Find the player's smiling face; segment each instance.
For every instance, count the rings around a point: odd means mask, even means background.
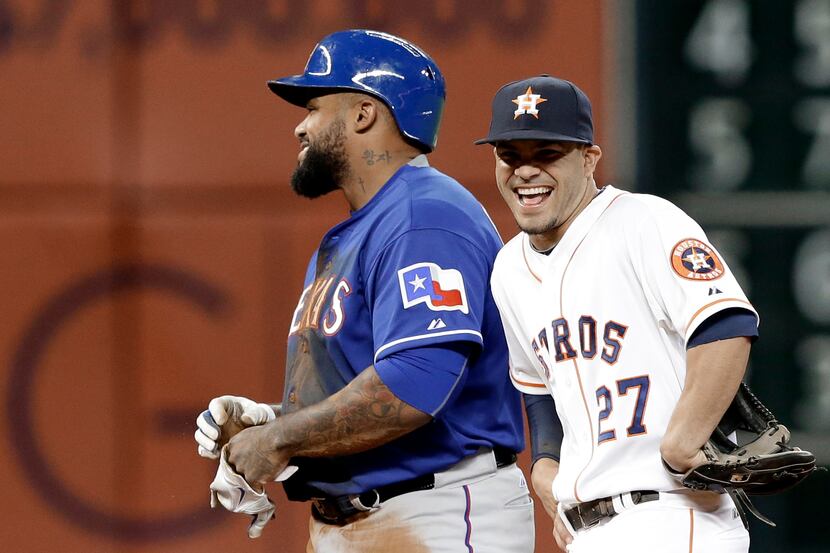
[[[531,240],[537,248],[547,248],[557,243],[569,224],[587,204],[596,192],[592,176],[601,152],[598,146],[583,146],[572,143],[534,140],[515,140],[496,144],[495,150],[496,164],[495,174],[497,184],[519,227],[531,236]]]

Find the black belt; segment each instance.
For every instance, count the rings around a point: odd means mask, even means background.
[[[435,474],[427,474],[416,478],[379,487],[360,494],[334,497],[312,498],[312,515],[319,521],[329,524],[342,525],[348,523],[350,518],[357,514],[377,509],[383,502],[400,495],[416,491],[431,489],[435,486]],[[501,468],[515,463],[517,458],[516,452],[496,447],[493,451],[497,468]]]
[[[575,531],[585,528],[589,528],[598,524],[605,519],[611,518],[618,514],[614,508],[613,504],[612,497],[607,497],[581,503],[564,511],[564,515],[568,520]],[[635,505],[659,499],[659,492],[651,490],[640,490],[630,492],[631,499]]]

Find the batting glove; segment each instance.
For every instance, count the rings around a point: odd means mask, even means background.
[[[223,448],[216,476],[210,487],[210,501],[211,509],[221,505],[228,511],[250,515],[252,519],[248,529],[249,538],[259,538],[266,524],[275,517],[276,507],[264,490],[257,491],[240,475],[233,470],[226,460],[226,449]]]
[[[267,423],[275,419],[276,415],[270,406],[264,403],[258,403],[244,397],[239,396],[225,395],[211,400],[207,410],[203,411],[196,419],[197,427],[194,437],[198,445],[198,454],[203,457],[211,459],[217,459],[221,448],[231,436],[229,430],[233,430],[234,434],[243,428]]]

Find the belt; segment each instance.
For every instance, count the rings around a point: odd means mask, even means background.
[[[586,502],[580,503],[564,511],[564,515],[575,531],[585,528],[591,528],[604,520],[609,519],[619,514],[613,505],[615,497],[624,504],[626,496],[630,495],[631,503],[635,505],[659,499],[659,492],[651,490],[638,490],[617,496],[601,498]]]
[[[362,512],[372,511],[380,507],[382,503],[392,498],[411,492],[432,489],[435,485],[435,475],[431,473],[411,479],[386,485],[358,494],[317,498],[312,498],[312,516],[319,521],[328,524],[344,525],[349,522],[352,517]],[[501,468],[515,463],[517,459],[516,452],[496,447],[493,451],[497,468]]]

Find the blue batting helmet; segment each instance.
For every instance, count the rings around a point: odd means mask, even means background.
[[[390,34],[369,30],[346,30],[333,33],[323,38],[312,51],[303,74],[268,81],[268,86],[273,92],[292,104],[303,106],[314,97],[346,90],[364,93],[377,97],[389,107],[402,134],[430,151],[434,150],[445,99],[445,83],[437,65],[424,51],[406,40]]]

